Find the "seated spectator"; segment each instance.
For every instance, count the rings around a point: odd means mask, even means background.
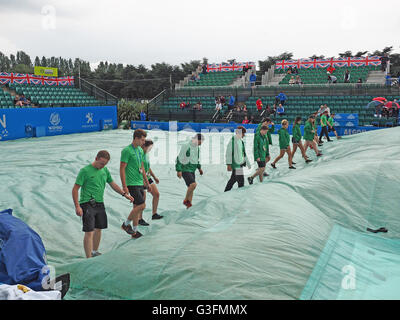
[[[194,73],[190,78],[189,80],[192,81],[196,81],[196,76]]]
[[[283,104],[279,104],[279,108],[278,106],[276,113],[277,112],[278,115],[285,115],[285,111],[283,106],[281,105]]]
[[[300,75],[297,75],[296,78],[295,83],[299,85],[302,85],[303,83],[301,78]]]
[[[392,116],[398,118],[399,116],[399,112],[400,106],[397,99],[394,99],[392,108],[393,112]]]
[[[202,105],[201,101],[198,101],[194,107],[195,110],[200,110],[198,111],[202,110]]]
[[[242,108],[242,111],[246,113],[247,113],[247,107],[245,103]]]
[[[237,112],[241,112],[241,110],[239,106],[237,106],[235,110]]]
[[[350,83],[350,74],[349,70],[346,70],[345,74],[344,75],[344,83]]]
[[[272,110],[270,106],[268,103],[265,109],[266,110],[265,112],[265,116],[268,117],[269,117],[271,113],[274,113],[273,108]]]
[[[357,89],[358,88],[361,88],[362,84],[362,78],[359,78],[356,84]]]
[[[251,88],[252,87],[254,87],[256,82],[256,78],[257,78],[255,74],[254,73],[253,71],[249,78]]]
[[[289,81],[289,85],[294,85],[295,83],[294,75],[293,77],[292,75]]]
[[[292,70],[292,74],[296,74],[297,76],[298,72],[297,68],[295,65]]]
[[[249,122],[247,115],[244,117],[244,121],[243,119],[242,124],[248,124]]]
[[[249,67],[245,65],[243,68],[243,72],[246,73],[249,69]]]
[[[30,105],[30,101],[22,94],[19,99],[19,100],[22,104],[21,106],[23,105],[28,106]]]
[[[14,104],[15,106],[19,106],[22,107],[23,105],[22,101],[20,101],[20,96],[18,95],[16,95],[14,99]]]
[[[200,75],[198,73],[195,77],[195,81],[200,81],[201,79]]]
[[[380,101],[379,101],[380,103],[375,106],[375,112],[374,117],[378,117],[381,118],[382,116],[383,111],[383,107],[386,102]]]
[[[287,71],[287,74],[292,74],[293,70],[291,66],[290,65]]]
[[[327,68],[327,73],[330,74],[331,74],[336,70],[332,65]]]
[[[261,99],[258,99],[256,102],[256,107],[258,111],[259,112],[263,111],[262,110],[263,105]]]
[[[274,114],[275,117],[277,110],[277,106],[275,102],[272,109],[272,113]]]
[[[182,110],[186,108],[187,106],[187,105],[185,102],[181,102],[180,105],[179,105]]]
[[[329,84],[333,83],[337,83],[337,78],[333,75],[328,75],[328,82]]]

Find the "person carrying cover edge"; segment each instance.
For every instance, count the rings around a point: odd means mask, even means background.
[[[138,230],[139,219],[145,208],[144,188],[147,186],[148,192],[152,191],[151,186],[148,181],[144,167],[144,153],[142,147],[145,142],[147,134],[143,129],[135,129],[133,136],[133,140],[131,144],[123,149],[121,153],[120,168],[120,176],[123,188],[124,191],[133,196],[134,200],[134,206],[129,215],[126,221],[122,224],[121,228],[135,239],[141,237],[142,235]],[[132,222],[133,228],[131,225]]]
[[[122,190],[113,180],[106,166],[110,159],[110,154],[105,150],[100,150],[96,156],[95,161],[81,169],[76,179],[72,192],[72,196],[75,207],[76,214],[82,218],[83,224],[83,230],[85,234],[83,243],[85,252],[87,258],[95,257],[102,254],[98,250],[100,243],[102,229],[107,229],[107,217],[103,199],[106,183],[108,183],[113,190],[132,202],[135,200],[130,195]],[[80,196],[78,202],[78,192],[80,188]]]
[[[238,126],[235,131],[235,135],[230,139],[230,141],[227,146],[226,153],[226,160],[227,170],[232,172],[231,177],[226,186],[224,192],[230,191],[237,181],[239,189],[244,186],[244,176],[243,167],[247,166],[250,170],[251,164],[247,157],[243,140],[242,140],[247,130],[242,126]]]
[[[205,139],[202,134],[198,133],[188,142],[183,145],[176,159],[176,163],[175,168],[177,172],[177,176],[179,179],[183,178],[187,186],[187,190],[185,198],[183,204],[189,209],[192,205],[193,193],[197,186],[195,179],[195,172],[198,168],[200,175],[203,175],[203,170],[201,169],[200,158],[200,146]]]

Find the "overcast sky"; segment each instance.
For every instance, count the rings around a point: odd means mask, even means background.
[[[394,46],[394,52],[399,53],[400,0],[388,0],[381,2],[351,0],[321,1],[272,1],[204,0],[200,1],[182,0],[155,1],[151,0],[72,0],[64,1],[42,0],[0,0],[0,51],[8,55],[22,49],[33,58],[37,56],[73,58],[79,57],[94,64],[100,61],[149,66],[153,63],[162,62],[177,64],[207,57],[210,62],[218,63],[233,58],[239,61],[258,61],[285,51],[293,52],[295,58],[305,58],[314,54],[332,57],[346,50],[358,51],[382,49],[386,46]]]

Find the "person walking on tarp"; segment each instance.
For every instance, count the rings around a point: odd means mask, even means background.
[[[239,189],[244,186],[244,176],[243,167],[247,166],[250,170],[251,166],[250,162],[247,157],[245,147],[243,140],[242,140],[246,132],[246,130],[243,126],[239,126],[235,131],[235,135],[231,139],[227,146],[226,153],[226,160],[227,170],[232,172],[231,178],[228,182],[224,191],[228,191],[232,189],[233,186],[237,181]]]
[[[287,152],[288,156],[289,169],[296,169],[293,165],[292,158],[292,154],[290,146],[290,135],[288,131],[287,130],[289,125],[288,120],[284,119],[281,123],[282,127],[278,131],[279,137],[280,153],[276,158],[271,164],[271,165],[275,170],[276,168],[276,164]]]
[[[153,146],[153,140],[146,140],[142,148],[145,154],[144,161],[144,166],[147,177],[150,185],[152,186],[150,194],[151,194],[153,198],[152,203],[152,220],[162,219],[164,217],[157,213],[158,206],[160,194],[157,187],[154,183],[159,184],[159,179],[155,175],[150,167],[149,154]],[[148,225],[141,216],[138,224],[144,225]],[[146,191],[144,197],[146,200]],[[153,181],[154,178],[154,182]]]
[[[326,111],[324,111],[320,119],[321,126],[321,130],[319,138],[319,143],[323,142],[322,141],[322,136],[325,135],[327,139],[328,143],[329,142],[333,141],[329,138],[328,129],[328,125],[327,118],[328,112]]]
[[[315,137],[316,132],[315,121],[315,117],[314,115],[310,115],[304,126],[304,137],[303,135],[305,142],[305,152],[307,151],[308,147],[309,147],[314,150],[317,156],[317,157],[322,156],[322,154],[318,149],[317,142],[316,144]]]
[[[302,118],[299,116],[297,116],[293,124],[292,135],[292,142],[293,146],[292,155],[292,160],[294,157],[295,152],[296,154],[297,148],[299,148],[304,159],[307,164],[313,160],[308,159],[307,155],[306,155],[304,147],[302,141],[302,136],[301,132],[300,125]]]
[[[263,180],[263,175],[265,170],[266,164],[266,157],[269,156],[269,142],[267,134],[269,129],[268,126],[261,126],[260,131],[255,133],[254,136],[253,150],[254,154],[254,160],[257,161],[258,168],[254,174],[250,177],[248,179],[249,184],[253,184],[253,180],[257,175],[261,183]]]
[[[147,134],[143,129],[135,129],[133,136],[133,140],[131,144],[123,149],[121,153],[120,166],[120,176],[124,192],[133,196],[134,200],[133,202],[134,206],[129,215],[126,221],[122,224],[121,228],[134,238],[136,239],[142,236],[138,229],[139,220],[145,208],[144,188],[146,187],[151,194],[152,188],[148,181],[144,167],[144,158],[145,156],[142,147],[145,142]],[[133,228],[131,225],[132,222]]]
[[[186,184],[187,188],[187,192],[183,203],[188,210],[192,205],[193,193],[197,186],[195,179],[195,172],[198,168],[200,175],[203,175],[203,170],[201,169],[200,158],[200,146],[204,140],[204,136],[202,134],[198,133],[188,142],[183,145],[176,159],[176,163],[175,168],[177,172],[177,176],[179,179],[183,178]]]
[[[133,202],[134,200],[128,193],[123,191],[113,180],[106,166],[110,159],[110,154],[105,150],[100,150],[97,155],[94,162],[86,166],[80,170],[72,190],[72,196],[75,207],[76,214],[82,218],[83,224],[83,231],[85,233],[83,245],[87,259],[102,254],[98,252],[101,238],[101,230],[107,228],[107,217],[103,199],[106,183],[108,183],[113,190]],[[80,196],[78,202],[78,192],[80,188]]]
[[[328,119],[328,125],[329,127],[328,132],[334,132],[335,135],[337,139],[340,139],[341,137],[340,135],[339,137],[335,129],[334,124],[334,119],[335,113],[332,113]]]

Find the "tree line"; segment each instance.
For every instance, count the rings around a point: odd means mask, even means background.
[[[34,66],[51,67],[58,68],[58,72],[59,76],[73,75],[77,78],[79,73],[82,78],[91,82],[103,89],[120,98],[133,99],[151,99],[163,90],[171,88],[182,79],[193,72],[200,65],[204,63],[208,63],[208,59],[194,60],[176,65],[172,65],[164,62],[152,64],[149,68],[141,64],[136,66],[130,64],[124,65],[120,63],[110,63],[106,61],[100,62],[96,68],[92,70],[89,61],[85,61],[79,58],[71,59],[67,59],[60,57],[36,57],[32,60],[30,56],[22,51],[18,51],[15,56],[13,53],[8,56],[0,52],[0,72],[26,73],[30,74],[34,72]],[[367,51],[361,51],[354,54],[350,51],[339,53],[339,57],[359,57],[367,55],[376,55],[381,56],[387,52],[390,58],[392,75],[398,76],[400,69],[400,54],[393,54],[393,45],[380,50],[376,50],[370,53]],[[293,53],[289,52],[285,52],[275,56],[268,56],[266,60],[259,60],[259,73],[263,73],[269,69],[277,60],[288,60],[293,59]],[[322,59],[326,56],[313,54],[310,58],[315,58]],[[231,59],[227,62],[232,62],[236,59]]]

